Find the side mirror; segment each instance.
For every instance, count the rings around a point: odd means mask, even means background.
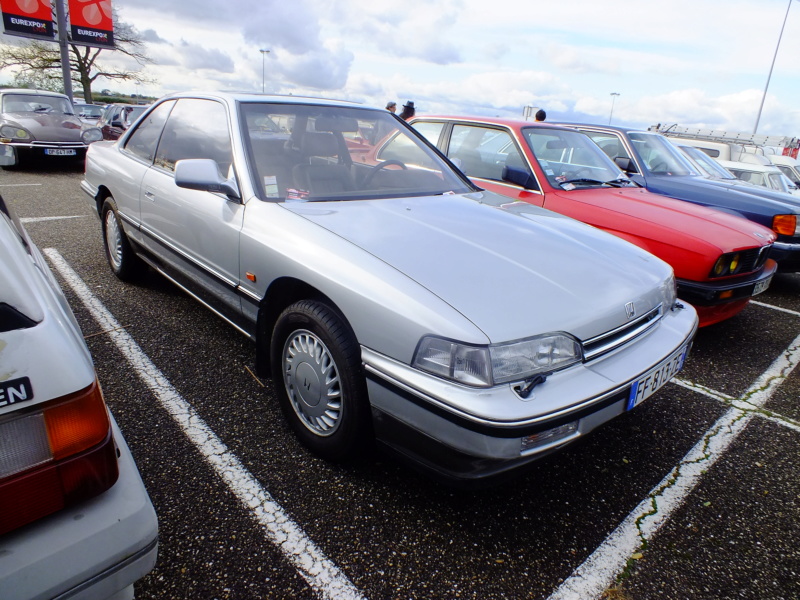
[[[634,163],[631,158],[625,157],[615,157],[613,160],[618,167],[623,171],[627,173],[639,173]]]
[[[209,159],[184,159],[177,161],[175,169],[175,182],[178,187],[223,194],[236,199],[241,198],[236,182],[232,179],[225,179],[220,173],[216,161]]]
[[[502,180],[518,185],[526,189],[533,190],[539,190],[538,184],[535,178],[527,169],[523,168],[505,165],[503,168],[502,175]]]

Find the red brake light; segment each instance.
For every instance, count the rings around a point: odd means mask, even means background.
[[[5,455],[0,455],[0,466],[5,466],[7,475],[0,480],[0,534],[8,532],[80,501],[98,495],[112,486],[118,478],[117,456],[108,415],[99,385],[95,382],[85,390],[40,406],[38,412],[0,423],[0,437],[7,435],[10,448],[23,448],[19,453],[7,460]],[[32,437],[47,438],[50,450],[39,448],[33,453],[24,453],[24,445]],[[29,459],[31,464],[26,468],[24,462]],[[21,439],[13,439],[16,434]]]

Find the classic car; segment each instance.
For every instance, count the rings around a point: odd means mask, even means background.
[[[424,116],[412,119],[411,124],[441,150],[481,187],[520,201],[528,202],[580,220],[634,243],[669,263],[673,268],[677,279],[678,297],[696,307],[701,327],[719,322],[740,313],[752,297],[766,290],[775,271],[775,263],[767,258],[775,235],[771,230],[734,216],[650,193],[629,179],[588,136],[572,129],[521,120],[477,117]],[[388,140],[377,155],[398,157],[392,140]]]
[[[29,159],[57,158],[82,159],[88,146],[81,139],[83,123],[75,113],[74,107],[67,96],[49,91],[21,89],[0,89],[0,166],[9,167],[22,165]]]
[[[116,600],[133,597],[133,583],[153,569],[157,553],[158,527],[156,515],[128,447],[106,405],[87,346],[65,298],[42,255],[5,201],[0,197],[0,596],[5,600],[27,600],[33,598],[90,598]]]
[[[753,186],[744,186],[721,179],[705,178],[666,137],[657,133],[607,125],[568,123],[566,125],[587,133],[630,178],[652,192],[665,196],[713,208],[748,219],[773,230],[778,235],[769,256],[778,262],[778,272],[800,272],[800,199],[784,193]]]
[[[116,140],[126,131],[135,120],[145,112],[149,105],[115,104],[107,106],[97,123],[102,133],[102,139],[109,140]]]
[[[87,126],[96,126],[101,118],[105,111],[105,106],[92,104],[75,102],[74,104],[75,110],[78,116],[84,124],[84,128]]]
[[[160,98],[117,142],[100,141],[90,145],[82,188],[99,217],[110,268],[122,280],[136,280],[145,264],[168,278],[255,342],[256,372],[273,378],[275,395],[293,431],[310,450],[332,461],[360,456],[373,440],[449,482],[493,481],[574,440],[641,402],[667,382],[683,364],[698,324],[695,309],[677,301],[672,269],[660,259],[622,240],[577,221],[531,205],[502,208],[508,199],[478,189],[403,121],[386,111],[333,100],[224,93],[185,93]],[[360,130],[398,136],[414,161],[378,160],[363,147],[367,140],[351,143]]]

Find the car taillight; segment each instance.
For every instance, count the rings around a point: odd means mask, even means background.
[[[116,482],[118,475],[117,455],[108,414],[99,385],[96,381],[80,392],[38,406],[35,411],[0,422],[0,534],[10,531],[68,506],[97,495],[108,489]]]
[[[792,214],[786,214],[784,215],[775,215],[773,218],[773,224],[772,229],[778,234],[788,236],[794,236],[800,234],[798,230],[798,223],[796,215]]]

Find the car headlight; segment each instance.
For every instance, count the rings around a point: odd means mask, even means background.
[[[582,360],[582,347],[576,339],[564,333],[553,333],[509,343],[486,346],[473,346],[429,336],[422,339],[414,356],[413,366],[442,377],[464,384],[483,387],[514,381],[522,381],[538,374],[549,373],[563,369]]]
[[[665,313],[673,308],[677,301],[677,287],[676,280],[673,273],[662,283],[661,292],[663,307],[663,313]]]
[[[32,139],[31,134],[23,128],[13,125],[5,124],[0,127],[0,138],[17,139],[25,140]]]
[[[713,268],[710,275],[711,278],[722,277],[735,274],[739,272],[742,266],[741,257],[740,253],[735,252],[724,254],[718,259]]]
[[[81,138],[84,144],[88,145],[94,142],[99,141],[103,139],[103,137],[101,129],[95,127],[93,128],[89,128],[83,131]]]

